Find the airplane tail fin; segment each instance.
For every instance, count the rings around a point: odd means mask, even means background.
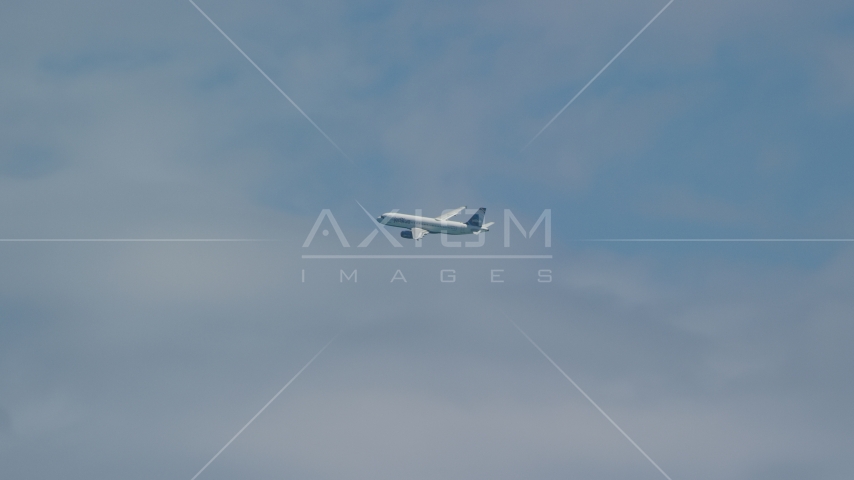
[[[471,226],[482,227],[486,209],[482,206],[466,223],[467,225]]]

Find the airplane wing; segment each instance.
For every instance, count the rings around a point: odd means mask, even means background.
[[[443,221],[455,216],[461,212],[465,209],[466,209],[466,206],[463,206],[443,214],[437,217],[436,216],[436,220]]]
[[[429,233],[428,231],[420,228],[415,227],[411,229],[412,235],[413,240],[418,240],[422,239],[425,235]]]

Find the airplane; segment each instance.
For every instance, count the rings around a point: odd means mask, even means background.
[[[463,206],[433,218],[391,212],[380,215],[377,219],[380,224],[406,229],[401,232],[401,238],[419,240],[429,233],[443,233],[451,235],[476,234],[487,231],[494,222],[483,224],[486,209],[482,207],[465,223],[448,220],[467,208]]]

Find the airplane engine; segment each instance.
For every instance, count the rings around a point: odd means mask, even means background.
[[[413,235],[411,230],[402,230],[400,234],[401,237],[407,239],[412,239],[413,237]]]

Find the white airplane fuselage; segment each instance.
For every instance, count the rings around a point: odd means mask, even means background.
[[[384,225],[408,229],[420,228],[434,234],[441,233],[452,235],[472,234],[478,232],[489,229],[478,226],[455,221],[443,220],[438,220],[434,218],[404,214],[396,213],[385,213],[378,218],[378,222]]]
[[[382,215],[376,219],[379,224],[405,229],[400,233],[401,237],[418,241],[428,234],[447,234],[451,235],[478,234],[487,231],[493,223],[483,223],[487,208],[480,208],[466,223],[449,220],[467,208],[463,206],[456,209],[450,210],[435,218],[390,212]]]

